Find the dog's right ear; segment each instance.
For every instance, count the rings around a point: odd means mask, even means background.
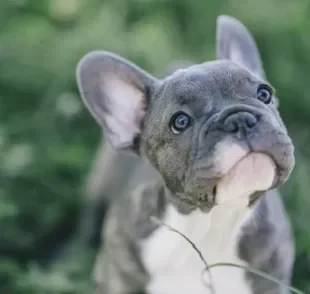
[[[80,93],[86,106],[97,121],[105,130],[105,135],[114,148],[119,149],[137,149],[136,143],[140,133],[149,98],[158,80],[130,62],[115,54],[103,51],[94,51],[84,56],[80,61],[77,67],[77,80]]]

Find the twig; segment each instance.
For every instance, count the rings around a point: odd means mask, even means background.
[[[207,285],[210,289],[212,294],[215,294],[215,289],[213,285],[212,278],[210,270],[211,268],[225,266],[233,267],[243,269],[257,276],[259,276],[277,284],[281,285],[289,290],[294,293],[299,294],[305,294],[305,292],[303,292],[291,286],[285,284],[279,280],[259,270],[246,266],[230,263],[217,263],[209,265],[208,265],[201,252],[191,240],[186,236],[182,233],[175,229],[169,225],[166,224],[155,217],[151,217],[151,221],[155,222],[157,224],[162,225],[166,227],[173,232],[177,233],[187,241],[197,253],[201,260],[205,266],[205,268],[202,273],[202,276],[206,271],[208,274],[210,283],[211,284]]]
[[[191,240],[186,236],[182,233],[175,229],[174,228],[158,219],[158,218],[151,216],[151,221],[155,222],[157,224],[162,225],[169,229],[169,230],[178,234],[186,240],[192,247],[197,253],[199,257],[203,263],[205,267],[204,272],[203,270],[202,275],[206,270],[208,273],[209,279],[209,283],[208,285],[206,284],[207,288],[208,286],[210,290],[212,294],[215,294],[215,287],[214,289],[211,273],[208,269],[209,267],[201,252]]]
[[[291,286],[285,284],[279,280],[259,270],[246,266],[230,263],[214,263],[216,264],[212,264],[206,267],[204,271],[209,271],[211,268],[223,266],[227,266],[234,267],[246,270],[247,271],[261,277],[266,279],[277,284],[281,285],[289,290],[294,293],[299,294],[305,294],[305,293]]]

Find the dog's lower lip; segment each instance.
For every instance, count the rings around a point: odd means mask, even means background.
[[[256,151],[250,150],[243,156],[229,169],[228,173],[232,170],[243,160],[251,154],[258,153],[263,154],[267,156],[272,160],[275,165],[276,169],[276,177],[277,179],[279,175],[281,170],[274,157],[270,154],[266,152]]]
[[[258,152],[252,151],[248,154],[253,153],[260,153],[265,155],[269,157],[273,162],[275,166],[276,172],[275,171],[275,176],[272,186],[272,188],[276,186],[279,182],[280,175],[281,173],[281,169],[278,163],[277,162],[277,161],[273,155],[267,152]]]
[[[275,157],[270,153],[266,151],[256,151],[255,149],[250,142],[248,143],[249,151],[241,160],[245,157],[252,153],[260,153],[265,155],[271,158],[273,162],[275,165],[276,169],[276,173],[273,186],[277,186],[275,185],[279,182],[279,178],[281,173],[281,168],[278,163]]]

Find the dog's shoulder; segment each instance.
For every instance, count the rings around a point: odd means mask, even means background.
[[[162,182],[156,179],[152,182],[141,184],[136,187],[132,192],[123,194],[113,200],[107,214],[106,221],[103,230],[103,243],[96,261],[94,273],[95,279],[99,288],[104,289],[102,293],[109,293],[110,289],[123,289],[135,291],[140,290],[149,278],[148,274],[144,267],[141,257],[139,244],[141,239],[146,238],[155,231],[158,225],[151,220],[150,216],[152,216],[160,218],[165,209],[165,201],[164,186]]]
[[[293,265],[295,250],[291,227],[288,216],[285,210],[283,201],[278,190],[270,190],[257,204],[248,220],[243,227],[239,244],[239,254],[241,258],[250,264],[250,266],[258,269],[288,283],[291,277],[291,269]],[[260,293],[267,288],[280,287],[275,284],[267,280],[249,273],[248,278],[256,288],[258,294]]]
[[[165,210],[166,205],[165,186],[159,179],[155,179],[154,181],[146,183],[140,184],[128,194],[126,193],[114,201],[112,203],[107,216],[106,224],[104,228],[104,238],[109,240],[126,236],[127,237],[137,242],[141,239],[145,238],[155,230],[158,225],[151,220],[151,216],[159,218],[161,217]]]

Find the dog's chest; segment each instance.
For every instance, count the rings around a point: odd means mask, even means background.
[[[251,292],[243,270],[241,269],[229,267],[220,267],[211,269],[210,272],[212,277],[210,282],[208,273],[203,273],[205,266],[197,252],[190,243],[177,233],[170,230],[166,227],[162,226],[155,231],[152,235],[141,243],[142,260],[150,276],[150,281],[146,288],[149,294],[169,294],[173,293],[184,294],[192,293],[199,294],[213,294],[208,285],[212,284],[216,294],[238,293],[239,294],[250,294]],[[179,213],[172,206],[168,206],[163,222],[182,233],[191,240],[202,254],[208,265],[220,262],[229,262],[244,265],[244,262],[238,258],[238,244],[240,227],[245,216],[249,212],[245,209],[240,210],[233,208],[230,210],[224,207],[215,208],[212,212],[208,214],[197,211],[186,216]]]

